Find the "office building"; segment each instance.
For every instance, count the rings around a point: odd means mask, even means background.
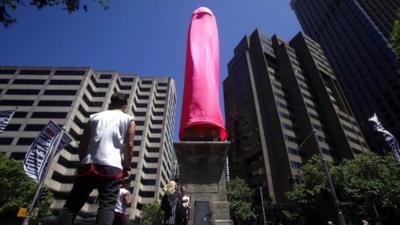
[[[398,72],[399,65],[393,50],[389,46],[389,39],[400,4],[400,0],[322,0],[292,0],[291,5],[297,16],[305,33],[319,43],[325,52],[340,82],[371,149],[376,152],[381,152],[385,144],[382,136],[373,131],[372,127],[368,122],[368,118],[376,112],[385,127],[393,133],[396,137],[400,137],[400,76]]]
[[[297,34],[288,44],[275,35],[271,38],[257,30],[249,36],[245,36],[235,48],[233,57],[228,65],[228,76],[224,82],[225,111],[228,131],[232,143],[229,158],[231,177],[240,177],[244,179],[256,190],[263,186],[264,197],[274,204],[287,201],[285,194],[291,186],[290,181],[293,177],[299,175],[301,166],[314,155],[319,153],[318,145],[322,148],[324,160],[337,163],[346,158],[352,158],[357,154],[368,151],[368,147],[333,71],[318,43],[301,33]],[[316,129],[318,139],[311,136],[312,129]]]
[[[175,83],[173,79],[166,77],[144,77],[135,75],[123,74],[113,71],[98,71],[88,67],[0,67],[0,83],[1,87],[0,104],[0,110],[16,109],[16,113],[0,138],[0,151],[14,159],[23,160],[26,152],[34,139],[45,125],[51,120],[63,127],[75,140],[67,147],[59,152],[54,159],[46,179],[46,185],[53,191],[55,200],[51,207],[56,212],[62,208],[71,189],[75,171],[78,165],[77,142],[82,134],[84,125],[88,120],[89,115],[107,109],[110,102],[111,95],[116,92],[121,92],[129,94],[128,113],[134,116],[136,124],[136,129],[132,165],[132,198],[133,202],[130,212],[131,219],[139,217],[143,205],[161,197],[163,193],[162,187],[169,181],[172,172],[173,136],[176,100]],[[80,213],[80,217],[90,217],[96,214],[97,206],[97,192],[94,191]]]

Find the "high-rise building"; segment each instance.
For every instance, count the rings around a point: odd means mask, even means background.
[[[112,93],[119,92],[129,94],[128,104],[129,114],[133,115],[136,123],[136,127],[132,166],[132,197],[133,203],[129,213],[131,218],[139,217],[143,205],[161,197],[163,193],[162,187],[169,181],[172,172],[173,138],[176,98],[175,83],[173,79],[166,77],[142,77],[135,75],[120,74],[114,71],[99,71],[86,67],[0,67],[0,84],[1,88],[0,103],[0,110],[16,109],[16,113],[0,138],[0,151],[15,159],[22,160],[31,143],[45,125],[51,120],[63,127],[75,140],[67,147],[59,152],[54,159],[46,179],[46,184],[54,193],[55,201],[51,207],[54,211],[61,210],[72,187],[72,181],[78,164],[77,143],[90,114],[102,111],[108,108]],[[97,210],[97,193],[95,190],[81,211],[80,216],[85,217],[92,216]]]
[[[324,50],[341,84],[371,149],[379,153],[385,145],[383,138],[375,133],[368,122],[368,118],[375,112],[381,119],[385,127],[398,137],[400,136],[400,76],[398,72],[399,66],[394,52],[389,46],[389,38],[400,4],[400,0],[322,0],[292,0],[291,4],[306,34],[318,42]]]
[[[232,177],[240,177],[244,179],[254,188],[263,187],[264,196],[268,195],[273,204],[286,201],[285,193],[290,189],[290,180],[300,173],[299,169],[309,158],[318,153],[318,145],[322,148],[324,159],[333,162],[339,162],[346,158],[352,158],[357,154],[368,151],[368,147],[333,71],[318,43],[301,33],[297,34],[288,44],[275,35],[271,38],[257,30],[249,36],[245,36],[235,48],[233,57],[228,65],[228,76],[223,83],[227,126],[232,144],[229,157],[229,164]],[[316,129],[317,138],[311,137],[312,129]]]

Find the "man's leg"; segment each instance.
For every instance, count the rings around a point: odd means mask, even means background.
[[[110,225],[113,223],[114,215],[114,210],[117,199],[118,193],[121,186],[121,182],[118,178],[118,180],[107,180],[104,178],[99,177],[99,179],[104,179],[98,183],[100,183],[98,188],[99,194],[99,205],[98,212],[96,220],[96,225]]]
[[[76,177],[74,184],[69,197],[64,206],[58,218],[57,225],[71,225],[79,211],[82,207],[86,201],[90,193],[95,187],[95,183],[91,175],[80,177]]]

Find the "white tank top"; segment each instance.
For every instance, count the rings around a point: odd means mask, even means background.
[[[124,141],[129,125],[133,120],[132,116],[126,114],[120,110],[107,110],[102,112],[90,115],[89,122],[90,120],[90,131],[91,135],[89,145],[87,150],[87,154],[81,163],[87,164],[92,163],[116,167],[122,169],[121,156],[124,150]]]
[[[121,188],[120,187],[119,192],[117,199],[117,202],[115,206],[114,211],[119,213],[126,214],[127,214],[126,209],[125,200],[124,202],[125,195],[126,193],[130,193],[127,189],[123,188]]]

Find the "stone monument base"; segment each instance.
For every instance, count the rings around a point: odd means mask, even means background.
[[[229,205],[227,198],[224,173],[224,167],[230,142],[210,141],[183,141],[174,143],[175,150],[179,166],[179,176],[178,180],[179,184],[186,184],[191,201],[191,210],[189,216],[189,225],[232,225],[230,218]]]

